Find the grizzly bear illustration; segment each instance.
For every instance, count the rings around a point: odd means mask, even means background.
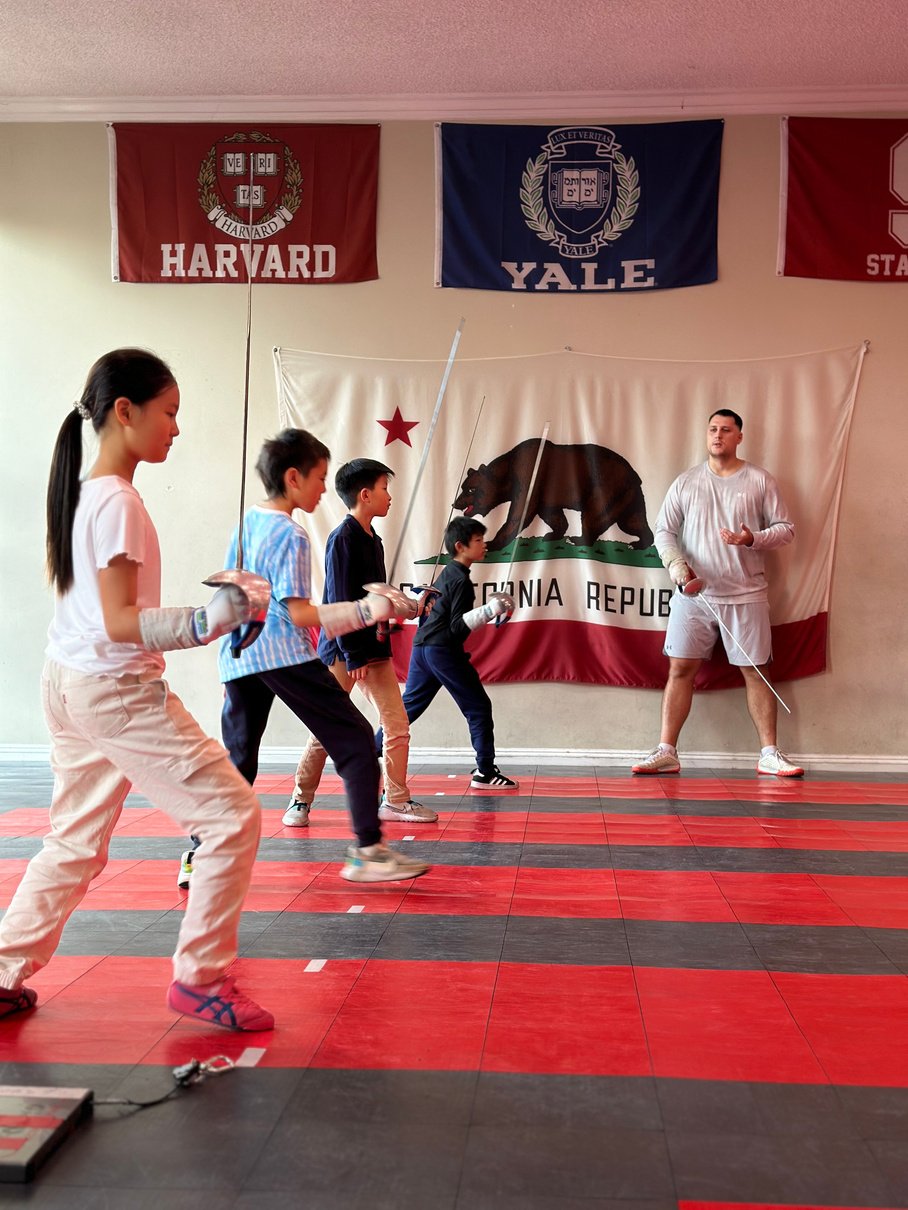
[[[506,548],[538,515],[551,529],[544,540],[564,539],[569,525],[564,510],[580,512],[580,536],[567,539],[577,545],[591,545],[614,524],[636,540],[631,543],[633,549],[643,550],[651,545],[654,537],[647,523],[641,479],[625,458],[608,448],[593,444],[575,445],[545,444],[530,501],[526,498],[541,439],[528,439],[476,469],[469,468],[454,506],[468,516],[485,515],[506,502],[511,502],[505,522],[488,544],[490,552]]]

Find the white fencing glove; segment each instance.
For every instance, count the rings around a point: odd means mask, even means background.
[[[366,586],[369,590],[364,598],[354,602],[340,602],[324,604],[317,607],[319,622],[327,638],[332,638],[396,618],[411,618],[415,616],[416,604],[401,592],[389,585],[370,584]]]
[[[196,608],[186,607],[139,610],[139,624],[143,644],[148,650],[163,651],[205,645],[243,625],[252,617],[253,608],[246,593],[234,584],[219,588],[207,606]]]
[[[496,592],[491,594],[485,604],[463,614],[462,620],[471,632],[497,618],[507,618],[512,614],[516,606],[513,597],[506,593]]]

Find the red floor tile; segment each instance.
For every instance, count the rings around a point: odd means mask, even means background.
[[[827,1082],[825,1073],[767,971],[679,970],[638,966],[634,970],[654,1073],[660,1076],[697,1079],[812,1083]],[[885,1054],[877,1054],[877,1064],[885,1065]]]
[[[555,967],[504,963],[500,966],[481,1064],[484,1071],[600,1075],[649,1075],[650,1065],[632,970],[628,967],[594,968],[559,965]]]
[[[314,1057],[314,1067],[456,1070],[478,1069],[496,974],[495,963],[460,963],[398,962],[371,960],[354,985]]]
[[[736,917],[717,884],[717,877],[709,872],[695,871],[686,872],[622,870],[615,870],[615,880],[620,901],[620,915],[626,919],[690,921],[734,921]]]
[[[775,972],[771,976],[804,1035],[832,1083],[905,1087],[908,1083],[908,1034],[904,1028],[908,1016],[908,976],[841,976]]]
[[[713,876],[720,891],[727,901],[735,917],[745,923],[847,926],[853,921],[818,884],[819,880],[807,874],[759,874],[715,872]]]

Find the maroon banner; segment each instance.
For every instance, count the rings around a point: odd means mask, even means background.
[[[789,276],[873,282],[908,282],[908,119],[784,118],[782,134],[781,214],[778,273]]]
[[[380,126],[374,125],[271,125],[261,128],[238,125],[190,124],[114,124],[110,128],[113,281],[154,283],[245,283],[249,281],[277,284],[347,283],[377,279],[376,218]]]

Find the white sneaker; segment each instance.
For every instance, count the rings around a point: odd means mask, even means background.
[[[427,823],[437,822],[438,816],[433,809],[413,800],[392,804],[383,798],[379,808],[379,819],[386,821],[393,821]]]
[[[632,766],[631,770],[632,774],[666,774],[679,773],[681,769],[680,762],[676,756],[658,746],[643,760]]]
[[[792,762],[780,751],[776,751],[760,757],[756,770],[760,774],[782,777],[798,777],[804,775],[805,770]]]
[[[193,862],[194,850],[190,849],[181,853],[180,865],[177,882],[178,889],[183,890],[188,890],[190,883],[193,870]]]
[[[345,863],[340,872],[340,876],[352,882],[378,882],[404,880],[417,877],[427,872],[430,867],[427,863],[405,856],[382,843],[362,848],[351,847],[347,851]]]
[[[282,824],[286,827],[308,827],[309,821],[310,805],[293,797],[290,801],[286,810],[282,818]]]

